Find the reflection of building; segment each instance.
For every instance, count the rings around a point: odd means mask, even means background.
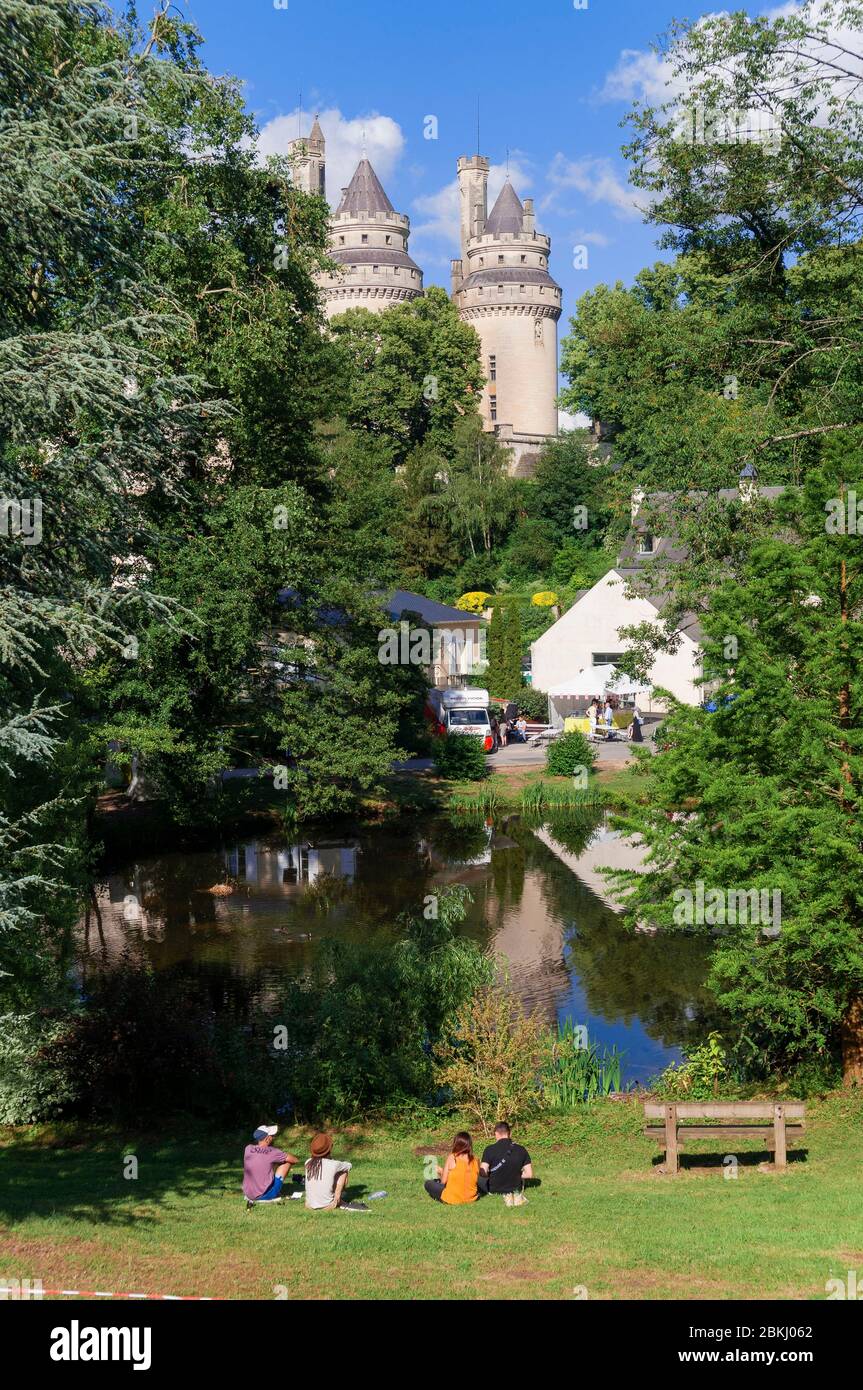
[[[288,846],[273,846],[253,841],[226,851],[225,860],[228,874],[240,883],[261,888],[277,888],[297,884],[311,884],[322,874],[354,882],[358,849],[356,843],[351,844],[302,841]]]

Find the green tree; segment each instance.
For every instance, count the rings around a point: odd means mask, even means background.
[[[346,417],[351,427],[381,437],[391,447],[394,464],[402,464],[413,448],[427,441],[445,456],[452,452],[454,427],[462,417],[475,417],[483,380],[479,360],[479,340],[473,328],[463,323],[448,295],[439,287],[431,287],[424,297],[400,304],[378,315],[363,309],[352,309],[332,320],[330,326],[347,365]]]
[[[802,489],[789,491],[776,505],[773,534],[754,542],[738,573],[715,587],[705,616],[705,676],[717,682],[717,712],[676,705],[662,729],[666,751],[646,760],[646,795],[620,823],[648,846],[647,873],[623,876],[632,893],[625,903],[629,919],[700,931],[714,936],[711,983],[719,1003],[731,1016],[738,1036],[738,1060],[760,1075],[815,1059],[825,1062],[841,1054],[846,1083],[863,1080],[863,879],[861,875],[861,777],[863,773],[863,686],[860,591],[863,569],[858,536],[846,523],[863,491],[863,449],[858,435],[831,444],[822,467],[809,473]],[[694,893],[699,880],[707,890],[767,893],[768,929],[734,908],[733,920],[687,922],[682,888]],[[781,922],[776,921],[776,895],[781,895]]]

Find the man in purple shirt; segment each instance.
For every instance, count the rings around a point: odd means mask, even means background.
[[[273,1147],[273,1139],[277,1132],[277,1126],[260,1126],[253,1132],[253,1143],[245,1147],[244,1154],[244,1166],[243,1189],[246,1199],[250,1202],[274,1200],[279,1197],[284,1181],[291,1167],[299,1162],[299,1158]]]

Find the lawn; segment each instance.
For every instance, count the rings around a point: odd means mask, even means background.
[[[355,1163],[349,1196],[387,1189],[368,1214],[308,1213],[300,1201],[246,1213],[240,1194],[242,1136],[179,1132],[171,1126],[158,1138],[57,1126],[0,1131],[0,1276],[42,1280],[44,1288],[207,1295],[233,1299],[455,1298],[568,1299],[584,1288],[591,1299],[825,1298],[825,1282],[855,1268],[863,1277],[863,1093],[842,1093],[809,1102],[805,1149],[791,1152],[785,1174],[761,1171],[766,1155],[738,1141],[738,1178],[724,1178],[722,1153],[701,1142],[684,1150],[684,1169],[676,1179],[660,1174],[656,1147],[642,1136],[641,1103],[633,1098],[600,1102],[578,1116],[532,1124],[516,1135],[529,1145],[540,1184],[522,1209],[509,1209],[492,1197],[464,1209],[446,1209],[427,1198],[422,1189],[425,1150],[444,1152],[453,1124],[410,1133],[398,1127],[348,1127],[337,1138],[335,1153]],[[310,1131],[285,1130],[278,1140],[305,1158]],[[123,1178],[124,1155],[137,1155],[139,1178]]]

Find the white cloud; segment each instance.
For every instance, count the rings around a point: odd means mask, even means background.
[[[421,218],[412,229],[412,239],[439,239],[447,242],[455,254],[458,250],[460,241],[460,216],[458,182],[456,178],[433,194],[421,196],[414,200],[413,207]],[[526,163],[511,158],[509,164],[509,178],[521,198],[531,189],[533,180]],[[488,186],[488,205],[490,212],[507,178],[507,167],[504,163],[490,166]]]
[[[374,113],[348,119],[336,107],[318,112],[318,117],[326,141],[325,156],[328,200],[333,208],[340,202],[342,188],[347,185],[365,151],[384,187],[392,174],[403,151],[405,142],[400,126],[391,117]],[[258,145],[261,155],[284,154],[290,141],[300,133],[307,136],[316,112],[301,112],[299,119],[295,110],[292,114],[275,117],[262,126]]]
[[[558,410],[558,429],[561,433],[575,429],[585,429],[590,427],[591,422],[589,416],[581,412],[573,414],[563,410]]]
[[[641,216],[648,197],[643,192],[637,191],[621,179],[612,160],[605,157],[585,157],[571,161],[558,151],[547,173],[551,191],[543,203],[544,208],[554,207],[564,190],[574,189],[593,203],[606,203],[612,206],[619,217],[633,219]]]

